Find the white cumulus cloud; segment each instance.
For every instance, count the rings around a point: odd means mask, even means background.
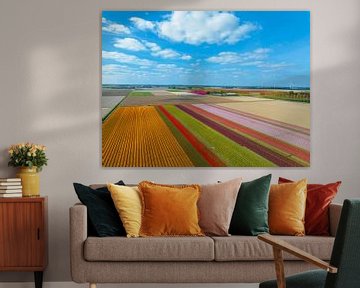
[[[250,32],[260,29],[260,26],[256,24],[248,22],[240,22],[240,19],[230,12],[208,11],[175,11],[165,20],[157,23],[157,31],[160,36],[176,42],[184,42],[189,44],[198,45],[203,43],[214,44],[221,44],[225,43],[229,44],[233,44],[249,36]]]
[[[155,28],[155,24],[153,22],[137,17],[131,17],[130,20],[134,25],[134,26],[140,30],[144,31],[145,30],[153,30]]]
[[[153,52],[156,52],[161,50],[161,47],[157,44],[153,42],[146,41],[144,40],[143,42],[146,46],[147,47]]]
[[[269,73],[284,69],[289,67],[293,65],[292,64],[284,62],[280,62],[278,63],[262,63],[257,66],[262,69],[262,72],[267,72]]]
[[[184,55],[180,57],[182,60],[190,60],[193,58],[189,55]]]
[[[270,49],[264,48],[260,48],[249,52],[240,53],[232,52],[220,52],[218,55],[207,58],[208,63],[209,62],[221,64],[229,64],[240,63],[245,66],[257,65],[261,64],[263,59],[267,58],[270,51]]]
[[[122,73],[127,73],[132,70],[131,69],[131,68],[126,65],[112,64],[107,64],[102,66],[102,70],[103,74],[112,75],[114,75]]]
[[[138,43],[132,43],[134,47],[138,48],[138,50],[130,49],[127,50],[131,50],[136,51],[145,50],[149,50],[152,56],[167,59],[174,59],[176,58],[184,60],[189,60],[193,58],[190,55],[182,54],[172,49],[168,48],[163,49],[156,43],[144,40],[140,41],[133,39]],[[118,48],[122,48],[125,49],[126,45],[120,45],[123,47],[119,47],[121,46],[115,44],[114,46]],[[125,43],[123,44],[127,44],[129,43]],[[133,42],[135,41],[130,41]]]
[[[272,72],[277,71],[293,65],[285,62],[279,62],[275,63],[269,62],[268,56],[271,50],[267,48],[261,48],[248,52],[241,53],[231,52],[222,52],[215,56],[210,57],[206,59],[209,62],[218,64],[222,65],[223,64],[237,64],[241,66],[253,66],[261,69],[262,72]]]
[[[115,34],[130,34],[130,29],[127,27],[121,24],[115,23],[106,19],[107,18],[102,17],[102,29],[103,31]]]
[[[174,64],[159,64],[155,66],[157,67],[156,68],[160,69],[164,69],[164,70],[177,68],[178,67]]]
[[[152,53],[153,56],[157,56],[165,59],[174,58],[179,58],[181,55],[177,52],[171,49],[163,49]]]
[[[143,43],[142,43],[136,39],[132,38],[124,38],[122,39],[116,39],[115,42],[114,46],[117,48],[119,48],[134,51],[142,51],[147,50]]]
[[[285,62],[282,62],[278,63],[263,63],[258,66],[262,68],[273,69],[279,69],[291,66],[291,64]]]
[[[153,61],[146,59],[142,59],[136,56],[123,53],[119,52],[109,51],[102,51],[102,58],[104,59],[108,59],[116,61],[120,63],[126,63],[136,65],[140,65],[147,66],[152,65],[155,63]]]

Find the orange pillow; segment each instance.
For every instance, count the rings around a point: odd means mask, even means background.
[[[297,182],[282,184],[273,184],[270,189],[269,200],[269,227],[271,235],[272,234],[303,236],[305,233],[305,228],[304,224],[307,190],[307,179],[304,179]]]
[[[198,223],[199,221],[197,204],[200,194],[200,185],[190,185],[176,186],[156,184],[148,181],[139,182],[139,190],[141,191],[142,203],[142,222],[140,232],[140,236],[187,236],[189,235],[204,236]]]

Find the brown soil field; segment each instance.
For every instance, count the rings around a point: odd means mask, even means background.
[[[264,98],[260,98],[251,96],[223,96],[222,99],[226,99],[228,101],[244,102],[252,102],[269,101],[273,101],[273,99]],[[225,100],[224,102],[226,102]]]
[[[109,89],[103,88],[102,91],[102,96],[126,96],[133,90],[127,89]]]
[[[190,95],[188,93],[180,95],[177,93],[173,93],[163,90],[148,90],[154,95],[150,96],[129,96],[121,102],[121,106],[136,106],[155,105],[178,104],[199,104],[203,103],[210,104],[232,102],[235,101],[226,97],[214,96]]]

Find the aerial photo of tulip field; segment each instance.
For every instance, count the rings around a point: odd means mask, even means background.
[[[305,11],[258,12],[254,11],[103,11],[102,16],[102,92],[101,101],[102,123],[102,166],[107,167],[308,167],[310,163],[310,36],[310,14]]]

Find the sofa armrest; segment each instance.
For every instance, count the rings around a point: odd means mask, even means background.
[[[276,237],[269,234],[261,234],[257,236],[259,240],[261,240],[273,246],[273,248],[280,249],[278,250],[284,251],[293,255],[307,262],[327,271],[328,272],[333,273],[337,273],[337,268],[322,260],[310,254]]]
[[[334,237],[336,236],[336,234],[340,218],[342,208],[342,204],[339,204],[331,203],[329,208],[329,212],[330,230],[330,235]]]
[[[257,236],[259,240],[261,240],[271,245],[272,245],[273,249],[275,268],[276,271],[277,285],[278,288],[286,288],[285,274],[284,269],[284,263],[282,253],[284,251],[293,255],[307,262],[315,265],[322,269],[323,269],[330,273],[337,273],[337,268],[318,258],[290,244],[269,234],[261,234]]]
[[[71,274],[74,282],[81,283],[85,282],[86,278],[86,265],[85,260],[83,254],[83,246],[84,242],[87,238],[87,206],[80,204],[76,204],[70,208],[70,260]]]

